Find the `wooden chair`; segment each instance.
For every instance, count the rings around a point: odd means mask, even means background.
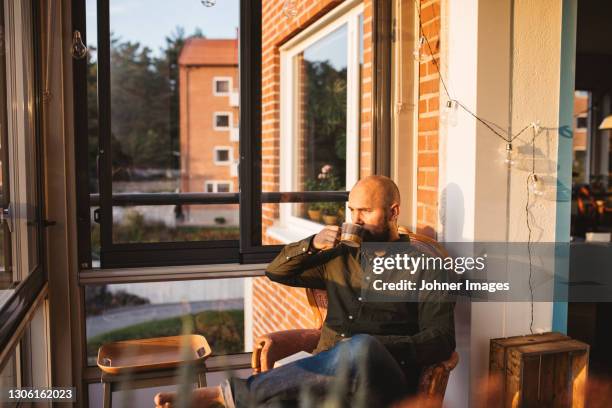
[[[327,291],[321,290],[306,289],[309,305],[317,323],[317,329],[298,329],[274,332],[258,337],[255,342],[255,346],[252,355],[252,368],[254,373],[260,373],[273,368],[275,362],[300,351],[312,352],[316,348],[321,332],[321,328],[327,313]],[[437,406],[441,407],[450,373],[458,364],[459,358],[457,352],[453,352],[449,359],[434,365],[424,368],[420,374],[418,392],[418,399],[428,401],[427,407]],[[438,242],[431,238],[420,234],[413,233],[400,226],[400,233],[409,235],[412,245],[417,246],[423,253],[434,256],[446,257],[448,255],[444,248]]]

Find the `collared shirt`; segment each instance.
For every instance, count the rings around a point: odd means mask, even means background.
[[[315,352],[320,352],[330,348],[340,341],[360,333],[372,335],[382,342],[400,365],[405,367],[426,366],[447,359],[455,348],[454,321],[454,301],[442,298],[444,294],[433,292],[420,294],[420,299],[428,299],[423,302],[367,302],[362,299],[361,285],[363,273],[359,259],[359,250],[342,245],[323,251],[317,251],[312,245],[313,235],[301,241],[287,245],[269,265],[265,275],[273,281],[291,286],[326,290],[328,297],[328,313],[322,328],[321,336]],[[400,235],[400,241],[409,242],[408,235]]]

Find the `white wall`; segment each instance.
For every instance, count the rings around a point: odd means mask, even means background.
[[[544,127],[558,127],[561,24],[561,2],[554,0],[443,0],[442,60],[451,95],[479,115],[515,132],[538,119]],[[441,228],[445,242],[470,241],[527,241],[525,206],[527,198],[526,177],[528,160],[509,169],[503,160],[505,142],[459,108],[456,126],[441,121],[441,173],[440,178]],[[477,406],[479,392],[487,382],[489,339],[529,333],[530,303],[458,303],[456,315],[458,350],[461,361],[456,373],[451,377],[445,402],[450,407]],[[531,201],[534,220],[532,241],[549,242],[555,241],[557,132],[536,138],[537,165],[536,172],[544,177],[548,190],[544,198]],[[539,331],[551,330],[552,325],[552,303],[535,303],[534,308],[534,330]],[[529,158],[532,133],[530,129],[514,142],[514,148],[524,152],[523,158]]]

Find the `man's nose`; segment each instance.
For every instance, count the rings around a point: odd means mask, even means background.
[[[363,225],[364,223],[362,216],[360,211],[356,211],[353,216],[353,223],[360,225]]]

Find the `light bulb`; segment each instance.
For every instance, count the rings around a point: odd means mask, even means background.
[[[298,13],[297,4],[297,0],[286,0],[284,3],[283,8],[283,12],[287,18],[291,18],[295,17]]]
[[[426,38],[423,36],[421,36],[417,44],[417,47],[413,53],[414,58],[416,61],[423,62],[427,60],[429,56],[427,53],[425,49]]]
[[[517,160],[517,154],[515,150],[513,148],[512,143],[507,143],[505,151],[505,157],[504,162],[510,166],[516,164]]]
[[[458,121],[458,101],[450,99],[446,101],[445,106],[443,110],[441,119],[443,123],[445,123],[450,126],[455,127]]]
[[[535,195],[540,196],[544,195],[545,191],[545,185],[541,178],[539,177],[535,174],[534,174],[530,177],[529,186],[529,190]]]
[[[77,29],[73,33],[73,37],[71,50],[72,56],[76,59],[82,59],[86,57],[87,53],[87,48],[83,42],[81,34]]]

